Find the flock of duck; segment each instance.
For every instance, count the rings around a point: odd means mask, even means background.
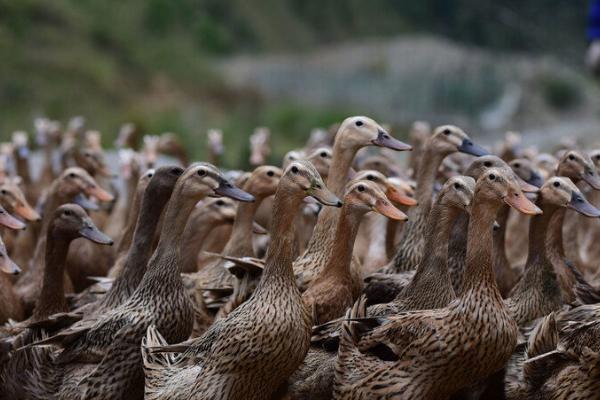
[[[428,124],[417,121],[410,130],[410,145],[397,140],[371,118],[355,115],[328,131],[315,130],[304,148],[287,152],[281,166],[264,165],[269,155],[269,130],[261,127],[250,138],[252,172],[218,170],[223,150],[221,131],[208,132],[208,162],[189,162],[184,146],[174,134],[142,137],[134,125],[124,124],[115,143],[119,162],[118,173],[106,161],[99,132],[86,129],[83,117],[74,118],[64,129],[58,121],[36,118],[34,125],[42,167],[34,168],[27,133],[19,131],[0,150],[0,399],[600,399],[600,175],[600,149],[583,149],[565,141],[551,154],[522,146],[518,135],[510,132],[493,150],[480,147],[462,129],[448,124],[431,130]],[[401,165],[393,152],[410,150],[407,165]]]

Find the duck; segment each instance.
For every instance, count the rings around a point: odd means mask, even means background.
[[[113,197],[98,185],[94,179],[84,170],[78,167],[70,167],[61,173],[59,177],[53,181],[46,195],[42,212],[41,232],[45,232],[54,212],[60,205],[65,204],[77,199],[77,195],[84,193],[103,201],[112,201]],[[22,300],[27,314],[33,310],[42,282],[45,255],[44,251],[46,236],[42,235],[33,248],[26,246],[21,251],[29,250],[29,254],[22,254],[29,265],[15,285],[15,291]],[[64,289],[68,292],[72,291],[72,285],[66,274],[67,283]],[[20,234],[19,239],[24,236]]]
[[[223,131],[219,129],[213,129],[215,128],[207,130],[207,140],[208,162],[214,165],[218,166],[222,157],[224,153],[223,136]]]
[[[555,221],[551,222],[551,230],[549,231],[548,242],[549,249],[548,256],[558,277],[564,302],[569,305],[575,301],[575,293],[574,288],[577,281],[577,276],[581,274],[577,265],[567,261],[565,257],[565,247],[570,245],[573,246],[573,243],[563,243],[563,228],[565,221],[565,208],[556,211],[554,217]],[[593,190],[600,190],[600,178],[594,164],[586,153],[576,150],[567,150],[560,159],[556,171],[556,176],[563,176],[568,178],[576,185],[583,181],[587,183]]]
[[[413,150],[409,156],[407,165],[410,173],[413,178],[416,178],[416,172],[418,169],[421,158],[423,155],[423,150],[425,143],[431,135],[431,125],[425,121],[416,121],[412,123],[409,134],[410,140]]]
[[[396,396],[425,399],[447,399],[455,392],[488,376],[503,367],[513,352],[517,338],[517,326],[503,302],[493,277],[492,252],[492,225],[499,208],[506,203],[524,213],[532,215],[540,214],[541,210],[525,197],[518,183],[507,170],[491,168],[478,179],[475,188],[468,234],[467,261],[463,291],[460,296],[442,309],[407,312],[378,321],[380,325],[358,336],[356,325],[360,322],[346,321],[343,326],[335,372],[334,399],[385,398]],[[395,356],[390,360],[383,360],[367,352],[376,346],[386,346]],[[347,315],[353,320],[365,312],[365,299],[361,298]]]
[[[19,274],[21,271],[20,267],[11,259],[1,238],[0,239],[0,320],[0,324],[4,324],[9,320],[21,321],[24,317],[24,313],[22,305],[19,299],[14,292],[11,277]]]
[[[576,186],[568,178],[560,177],[552,177],[540,189],[536,203],[543,213],[532,218],[529,231],[529,253],[522,278],[512,290],[510,296],[506,301],[506,305],[517,324],[522,327],[537,319],[560,309],[563,303],[560,287],[553,267],[548,257],[546,237],[552,223],[556,223],[554,216],[557,211],[563,208],[572,209],[590,218],[600,217],[600,211],[591,205]]]
[[[55,313],[68,311],[68,306],[64,294],[64,283],[63,278],[68,248],[75,238],[82,237],[95,243],[105,245],[112,245],[113,241],[96,227],[86,212],[77,204],[64,204],[57,208],[53,213],[45,234],[47,238],[45,250],[46,255],[43,282],[40,294],[37,300],[32,316],[26,321],[20,323],[19,330],[13,328],[13,336],[7,342],[11,348],[24,346],[35,340],[43,338],[46,332],[44,324],[39,323]],[[29,349],[24,352],[12,352],[0,372],[0,380],[3,391],[10,398],[23,398],[23,388],[28,385],[27,376],[22,371],[44,367],[36,364],[43,356],[47,355],[47,349]],[[39,394],[32,392],[32,397]]]
[[[220,398],[253,400],[270,398],[304,359],[310,343],[311,316],[304,304],[294,278],[292,266],[293,239],[294,233],[291,224],[305,197],[310,196],[325,205],[341,205],[340,200],[326,187],[315,168],[306,160],[297,160],[290,163],[283,173],[276,191],[273,212],[272,242],[269,248],[261,281],[251,297],[227,316],[213,324],[203,336],[178,345],[167,346],[160,330],[153,327],[149,328],[142,347],[146,380],[145,399],[197,399]],[[163,353],[174,351],[181,353],[177,355]]]
[[[114,142],[114,147],[119,150],[124,149],[137,149],[139,140],[139,129],[134,123],[130,122],[126,122],[121,125],[118,133],[117,137]]]
[[[256,127],[253,132],[249,137],[250,149],[250,155],[249,162],[251,166],[255,167],[260,166],[265,164],[267,159],[271,153],[270,141],[271,133],[270,129],[267,127]]]
[[[25,348],[52,344],[63,348],[53,361],[54,381],[50,384],[41,383],[46,389],[57,393],[57,398],[97,398],[126,399],[143,397],[143,374],[139,348],[141,340],[150,324],[162,331],[168,343],[180,342],[188,338],[192,329],[193,307],[186,293],[180,277],[180,245],[186,221],[197,202],[209,195],[227,196],[242,201],[254,201],[254,197],[236,187],[226,180],[217,168],[207,163],[195,163],[186,168],[178,179],[166,207],[164,219],[170,222],[163,224],[159,243],[148,264],[146,272],[135,290],[123,304],[82,324],[77,324],[51,337],[33,343]]]
[[[198,268],[197,260],[203,244],[214,229],[224,224],[233,225],[236,215],[236,205],[234,201],[228,198],[211,198],[197,204],[195,210],[193,211],[187,224],[183,239],[182,263],[181,268],[183,274],[197,272]]]
[[[7,178],[2,182],[0,184],[0,204],[5,210],[7,212],[15,215],[28,223],[39,223],[41,217],[37,211],[30,205],[18,184],[19,180],[18,178]],[[14,249],[17,238],[17,233],[4,230],[1,233],[5,240],[5,244],[9,252],[12,253]]]
[[[161,134],[158,146],[158,151],[163,154],[169,155],[175,157],[183,167],[189,166],[190,161],[187,152],[186,148],[177,135],[172,132],[166,132]]]
[[[360,277],[353,274],[350,269],[352,250],[361,219],[367,212],[374,211],[386,217],[402,221],[407,218],[403,212],[394,207],[383,192],[375,183],[359,180],[349,186],[343,199],[343,203],[336,228],[334,245],[324,266],[302,295],[305,305],[313,313],[313,324],[323,323],[341,316],[354,302],[360,294],[362,285]]]
[[[372,119],[364,116],[353,116],[345,119],[340,125],[335,138],[332,160],[327,181],[328,186],[337,197],[342,196],[355,155],[361,148],[371,145],[388,148],[399,151],[410,150],[410,146],[394,138]],[[294,261],[294,271],[296,275],[300,276],[299,283],[302,291],[318,273],[320,267],[327,257],[333,242],[333,237],[330,233],[335,227],[339,213],[333,209],[327,208],[320,213],[311,238],[304,252]]]
[[[493,256],[494,260],[494,270],[498,287],[501,293],[504,298],[508,297],[510,291],[515,285],[521,275],[517,269],[512,267],[507,254],[507,238],[509,226],[510,207],[504,206],[499,212],[495,220],[499,226],[494,232]],[[543,181],[541,174],[528,159],[515,158],[507,164],[517,176],[527,183],[538,188],[542,187]],[[514,221],[510,227],[510,248],[521,246],[526,248],[527,242],[524,232],[528,231],[529,218],[519,213],[512,213]]]
[[[446,156],[455,152],[462,152],[476,156],[480,156],[488,154],[486,150],[475,144],[463,130],[453,125],[444,125],[435,129],[434,134],[425,142],[421,159],[416,178],[417,184],[416,198],[419,205],[409,212],[409,221],[405,225],[402,232],[400,244],[396,251],[393,260],[381,270],[385,273],[396,273],[415,269],[423,256],[424,236],[424,231],[426,227],[426,220],[432,205],[433,197],[433,189],[436,175],[439,167]]]
[[[282,172],[280,168],[272,166],[260,166],[255,169],[242,187],[244,191],[251,193],[256,200],[253,202],[240,204],[237,209],[232,231],[231,235],[221,254],[229,256],[239,257],[244,256],[255,256],[253,247],[252,236],[253,223],[256,212],[264,199],[274,194],[277,188]],[[197,282],[196,286],[218,287],[231,284],[231,276],[224,267],[224,260],[218,259],[213,263],[205,266],[199,271],[195,275],[192,279]]]

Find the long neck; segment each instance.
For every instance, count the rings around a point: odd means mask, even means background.
[[[71,239],[63,238],[48,228],[45,253],[45,265],[42,290],[33,313],[33,320],[43,319],[55,313],[69,311],[64,296],[64,270],[67,253]]]
[[[294,229],[293,224],[295,216],[302,202],[301,197],[294,193],[288,193],[280,188],[276,193],[273,206],[273,218],[271,232],[272,241],[269,246],[262,278],[256,290],[258,294],[272,287],[271,283],[281,283],[286,286],[296,288],[292,267],[294,244]]]
[[[430,146],[426,146],[424,153],[421,159],[417,173],[417,184],[416,195],[419,207],[428,212],[432,205],[433,191],[433,187],[435,182],[435,178],[440,165],[445,155],[435,152]]]
[[[52,219],[52,216],[55,210],[60,206],[72,199],[62,193],[57,182],[55,182],[51,185],[46,197],[46,201],[43,208],[42,214],[41,228],[41,232],[46,232],[49,224]]]
[[[463,297],[470,295],[476,292],[480,293],[495,294],[497,299],[501,299],[501,296],[496,285],[494,273],[492,266],[493,223],[499,207],[478,199],[477,194],[474,199],[468,230],[468,239],[467,246],[466,265],[463,277]]]
[[[27,185],[31,183],[31,178],[30,174],[28,158],[26,157],[21,157],[17,155],[15,158],[16,158],[16,167],[17,173],[23,180],[23,184]]]
[[[329,174],[327,180],[327,186],[336,196],[341,197],[343,196],[345,187],[350,169],[355,156],[358,150],[356,147],[344,147],[344,139],[338,134],[336,137],[332,154],[332,162],[329,170]]]
[[[510,208],[508,205],[503,205],[498,213],[496,217],[496,221],[499,225],[499,230],[493,233],[493,251],[494,265],[496,266],[500,265],[504,267],[508,266],[508,262],[506,254],[505,238],[506,236],[507,225]]]
[[[549,222],[548,233],[546,237],[546,243],[548,254],[556,257],[561,259],[565,259],[565,254],[563,242],[563,227],[566,211],[566,209],[562,208],[555,211]]]
[[[143,196],[142,197],[143,192],[140,192],[136,190],[132,192],[128,189],[126,195],[128,199],[132,199],[130,203],[128,200],[126,204],[132,204],[131,205],[131,208],[128,214],[127,222],[122,236],[119,242],[117,250],[117,254],[121,254],[129,249],[132,243],[134,234],[139,218],[142,200]]]
[[[237,208],[236,215],[231,235],[222,253],[225,255],[234,256],[254,256],[254,253],[252,241],[252,232],[254,216],[263,199],[260,197],[256,197],[256,201],[249,203],[240,203]]]
[[[174,190],[165,212],[159,242],[157,247],[149,263],[147,272],[144,276],[140,286],[147,286],[160,285],[168,282],[179,281],[180,268],[179,264],[180,252],[180,245],[187,221],[195,205],[202,198],[194,197],[186,197],[182,195],[183,189],[183,184],[178,184]]]
[[[146,272],[148,263],[152,253],[152,248],[154,236],[163,209],[167,200],[167,196],[153,196],[150,191],[143,198],[143,202],[138,215],[132,240],[132,244],[129,248],[121,275],[118,277],[108,293],[105,297],[107,300],[126,288],[131,289],[137,287]]]
[[[427,249],[421,262],[417,268],[416,275],[427,274],[434,274],[442,279],[450,279],[447,264],[448,255],[449,235],[454,221],[459,213],[459,209],[440,204],[435,204],[429,214],[427,226],[425,234],[426,240],[425,249]]]
[[[335,241],[325,268],[322,274],[333,274],[340,277],[342,276],[346,277],[350,277],[350,267],[354,244],[361,220],[364,214],[352,212],[348,204],[344,203],[338,221],[335,236]]]

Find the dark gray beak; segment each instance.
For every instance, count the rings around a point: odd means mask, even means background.
[[[378,137],[371,142],[377,146],[389,148],[393,150],[400,151],[412,150],[411,146],[405,143],[394,138],[386,132],[382,130],[378,130]]]
[[[223,178],[220,182],[219,187],[215,190],[215,194],[226,197],[232,198],[232,199],[244,202],[254,202],[255,200],[254,196],[246,192],[232,184],[228,181]]]
[[[600,217],[600,211],[586,200],[580,193],[573,192],[568,207],[572,209],[585,216],[594,218],[596,217]]]
[[[538,173],[534,171],[531,176],[529,180],[526,182],[528,183],[539,188],[543,185],[544,181],[542,176]]]
[[[85,195],[80,193],[81,194],[76,195],[73,201],[76,205],[77,204],[86,210],[93,211],[97,211],[99,210],[99,206],[95,203],[88,199]]]
[[[79,230],[79,234],[83,237],[94,242],[99,244],[110,245],[114,243],[112,239],[108,236],[102,232],[90,221],[86,221],[83,228]]]
[[[466,138],[462,141],[462,142],[460,146],[458,147],[458,151],[478,157],[490,154],[489,152],[480,146],[473,143],[470,139]]]

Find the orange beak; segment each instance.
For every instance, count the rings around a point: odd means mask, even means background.
[[[515,190],[510,188],[507,195],[504,199],[505,203],[520,212],[529,215],[537,215],[542,214],[542,210],[539,208],[532,202],[519,190]]]
[[[27,204],[23,204],[16,207],[15,208],[15,213],[26,220],[31,221],[37,221],[41,220],[41,219],[40,215],[29,205]]]
[[[6,254],[3,254],[4,256],[0,262],[0,271],[4,272],[4,273],[12,275],[16,275],[20,273],[22,271],[21,270],[18,265],[11,260]]]
[[[385,193],[388,199],[399,204],[409,206],[413,206],[417,205],[417,201],[413,198],[408,196],[399,190],[394,187],[390,185],[387,189]]]
[[[114,197],[109,193],[103,189],[96,185],[93,185],[88,187],[85,192],[88,195],[92,196],[96,198],[100,201],[107,202],[113,201]]]
[[[523,192],[532,193],[537,193],[539,190],[539,188],[533,185],[528,183],[519,177],[515,175],[519,184],[520,187]]]
[[[408,219],[407,215],[395,207],[389,202],[383,199],[377,199],[376,204],[375,202],[374,210],[382,215],[395,220],[401,221],[405,221]]]
[[[0,214],[0,225],[7,227],[11,229],[18,230],[25,229],[26,225],[18,219],[11,215],[3,209],[2,208],[2,212]]]

